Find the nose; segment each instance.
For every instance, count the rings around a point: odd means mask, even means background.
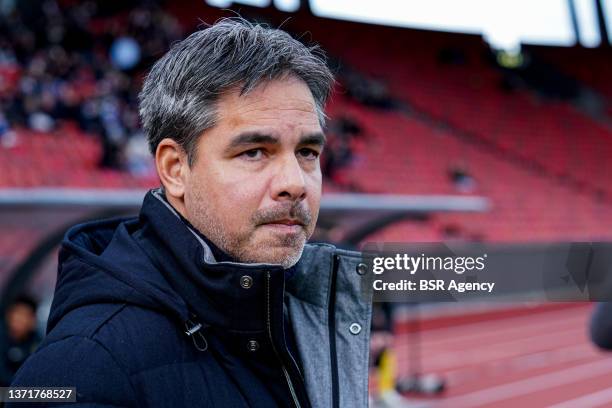
[[[272,187],[273,198],[278,201],[302,201],[306,196],[306,184],[304,175],[304,171],[295,155],[293,155],[283,160],[276,170],[276,172]]]

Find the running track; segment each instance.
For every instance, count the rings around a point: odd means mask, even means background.
[[[440,397],[432,397],[418,400],[428,401],[434,408],[491,407],[501,408],[512,407],[546,407],[563,408],[586,407],[612,407],[612,355],[598,351],[588,340],[588,321],[593,304],[578,304],[554,310],[536,309],[518,316],[506,315],[501,317],[493,315],[487,320],[438,328],[426,328],[421,331],[422,369],[423,373],[435,373],[445,377],[448,390]],[[395,341],[399,374],[407,374],[409,369],[411,336],[405,333],[396,336]],[[372,378],[373,388],[377,379]]]

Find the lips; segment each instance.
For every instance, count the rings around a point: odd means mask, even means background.
[[[261,226],[272,231],[276,233],[287,234],[298,234],[303,232],[305,227],[303,223],[298,220],[288,219],[282,219],[262,224]]]
[[[292,226],[295,225],[303,226],[303,223],[298,220],[286,219],[282,219],[280,220],[272,221],[265,224],[269,225],[272,224]]]

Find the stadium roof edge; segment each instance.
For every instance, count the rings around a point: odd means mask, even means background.
[[[477,196],[442,195],[403,195],[379,194],[332,193],[322,195],[321,210],[338,211],[349,211],[353,210],[366,211],[435,212],[479,212],[486,211],[491,207],[488,198]],[[0,207],[25,207],[56,206],[136,208],[140,206],[147,190],[123,189],[90,189],[68,188],[5,188],[0,190]]]

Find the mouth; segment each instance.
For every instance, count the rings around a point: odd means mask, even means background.
[[[300,231],[304,228],[304,224],[298,220],[288,219],[280,219],[282,220],[277,220],[267,223],[262,224],[261,226],[274,229],[280,232],[291,233],[296,233]]]
[[[272,224],[276,225],[280,225],[293,226],[295,225],[304,226],[304,224],[298,220],[294,219],[282,219],[280,220],[272,221],[264,225],[268,225]]]

